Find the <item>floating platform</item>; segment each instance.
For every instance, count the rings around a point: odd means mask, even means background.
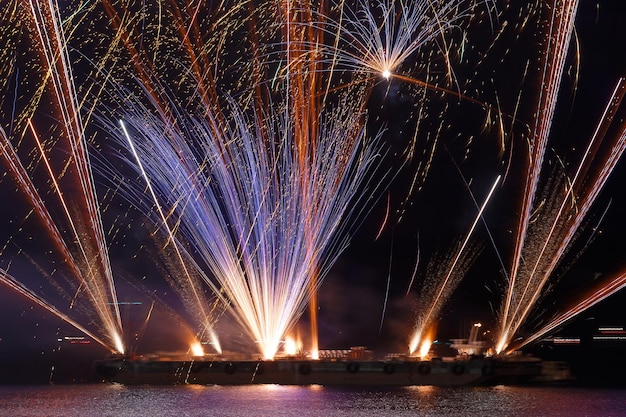
[[[345,361],[280,359],[271,361],[230,360],[180,360],[152,359],[148,360],[120,358],[97,362],[97,373],[105,381],[127,384],[172,384],[235,385],[258,384],[351,386],[405,386],[418,385],[451,386],[485,385],[493,382],[496,375],[497,364],[488,358],[474,358],[449,360],[435,359],[424,361],[400,361],[354,360]]]

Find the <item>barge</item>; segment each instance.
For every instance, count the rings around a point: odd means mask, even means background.
[[[164,359],[141,359],[113,358],[96,363],[96,369],[99,377],[105,381],[127,384],[198,384],[235,385],[258,384],[364,386],[403,386],[418,385],[451,386],[484,385],[493,380],[495,368],[493,362],[487,358],[474,358],[447,360],[440,359],[391,361],[375,360],[350,360],[346,361],[322,360],[280,359],[269,361],[207,359],[186,360]]]

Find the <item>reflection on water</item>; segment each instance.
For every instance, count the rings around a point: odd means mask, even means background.
[[[236,416],[240,417],[321,416],[325,417],[344,416],[519,416],[525,417],[542,415],[559,416],[620,416],[626,411],[626,390],[538,387],[465,387],[461,388],[415,387],[368,389],[266,385],[240,386],[131,386],[101,385],[34,386],[0,386],[0,416],[150,416]]]

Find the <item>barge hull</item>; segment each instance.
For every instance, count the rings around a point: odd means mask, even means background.
[[[105,381],[127,384],[170,384],[236,385],[259,384],[305,385],[372,386],[405,386],[418,385],[451,386],[485,385],[490,383],[494,376],[494,367],[492,362],[487,359],[480,359],[445,361],[318,361],[292,360],[260,361],[171,361],[155,360],[149,361],[116,359],[101,361],[97,364],[98,375]]]

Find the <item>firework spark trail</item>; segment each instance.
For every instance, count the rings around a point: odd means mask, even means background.
[[[318,198],[315,194],[317,187],[309,188],[310,181],[316,177],[316,167],[314,163],[318,158],[317,152],[320,116],[322,97],[318,92],[323,82],[320,71],[319,54],[323,33],[311,27],[306,28],[300,23],[311,21],[315,8],[309,1],[302,2],[299,9],[294,10],[291,0],[279,3],[279,8],[282,14],[286,59],[286,88],[285,107],[292,110],[289,115],[293,124],[294,163],[298,164],[298,176],[292,180],[301,181],[302,190],[310,190],[299,195],[300,204],[305,207],[315,203]],[[317,356],[318,347],[317,332],[317,309],[317,289],[319,285],[319,271],[315,269],[309,271],[308,290],[310,303],[312,351],[314,356]],[[319,226],[311,221],[304,224],[307,229],[303,230],[303,240],[309,245],[315,245],[314,236]],[[328,98],[329,80],[323,98]],[[323,11],[325,4],[321,2],[318,11]],[[307,251],[315,250],[314,246],[308,246]],[[302,53],[306,53],[306,59],[301,58]],[[357,104],[356,112],[361,112]]]
[[[307,31],[313,28],[316,35],[312,39],[300,38],[289,47],[289,53],[293,56],[286,68],[288,73],[313,78],[318,71],[330,72],[327,87],[323,94],[365,83],[366,97],[376,81],[382,77],[388,80],[392,78],[430,90],[442,92],[479,105],[486,109],[492,108],[487,103],[462,94],[457,91],[411,76],[411,67],[418,65],[430,65],[434,52],[426,59],[415,57],[418,51],[425,50],[425,46],[433,46],[445,62],[449,80],[455,84],[446,37],[453,31],[461,31],[461,22],[473,20],[478,14],[483,5],[491,22],[491,15],[495,9],[495,2],[491,0],[418,0],[414,1],[378,0],[373,3],[361,1],[348,7],[345,1],[338,2],[339,17],[335,19],[330,15],[305,9],[305,14],[310,17],[302,22],[292,22],[295,26],[304,24]],[[348,82],[331,88],[330,81],[333,73],[347,73],[352,75]],[[427,163],[423,169],[418,169],[414,177],[414,183],[420,176],[425,177],[429,167]],[[319,43],[324,34],[332,39],[332,43]],[[301,63],[308,60],[316,62],[309,68]],[[412,146],[406,150],[407,160],[411,159]],[[407,67],[402,69],[403,75],[399,72],[405,62]]]
[[[483,203],[480,207],[476,217],[473,222],[464,240],[460,246],[448,268],[445,278],[437,284],[438,290],[432,300],[428,300],[429,310],[424,314],[420,314],[416,324],[416,329],[410,343],[410,353],[415,352],[424,334],[433,323],[446,301],[448,296],[454,289],[457,285],[465,270],[457,267],[459,263],[466,264],[462,257],[466,257],[465,250],[478,222],[482,219],[483,213],[487,206],[501,178],[500,174],[496,179]]]
[[[622,272],[610,278],[607,283],[603,283],[597,288],[590,292],[585,294],[578,302],[574,303],[571,307],[559,314],[540,329],[536,331],[529,337],[523,340],[520,344],[515,346],[514,349],[520,349],[524,346],[537,340],[561,326],[583,312],[606,299],[626,287],[626,272]]]
[[[106,303],[112,300],[113,312],[101,306],[98,307],[103,323],[113,339],[118,338],[122,331],[121,316],[116,302],[117,297],[107,249],[88,155],[72,72],[59,12],[58,4],[49,0],[46,7],[41,8],[41,3],[30,2],[30,6],[47,64],[48,74],[51,78],[58,106],[65,129],[65,134],[71,149],[71,159],[79,179],[88,218],[88,230],[81,232],[90,235],[97,246],[94,254],[86,252],[84,245],[90,240],[82,238],[80,233],[75,229],[76,240],[84,255],[88,282],[99,299],[98,302]],[[122,345],[117,345],[118,351],[124,352]],[[63,200],[63,196],[59,189],[58,197]],[[69,212],[66,212],[68,219],[72,217]],[[55,179],[52,172],[51,179]],[[93,261],[99,262],[96,266]]]
[[[141,140],[136,140],[138,155],[160,197],[169,199],[161,205],[171,208],[170,216],[175,212],[183,239],[193,246],[215,277],[209,284],[230,306],[236,317],[258,343],[265,357],[273,357],[286,331],[293,326],[310,296],[309,282],[313,276],[323,277],[346,244],[343,220],[356,210],[352,205],[359,186],[366,184],[365,174],[374,162],[375,148],[371,146],[360,152],[358,145],[348,154],[342,148],[345,136],[354,134],[354,123],[360,124],[360,116],[348,115],[318,123],[322,128],[317,143],[310,184],[303,184],[300,178],[300,164],[295,160],[293,128],[287,116],[264,117],[251,122],[231,103],[232,127],[217,138],[213,137],[212,121],[196,120],[179,121],[193,136],[184,135],[166,138],[159,123],[155,119],[146,124],[146,117],[129,116],[125,118]],[[204,156],[197,160],[186,137],[203,149]],[[258,139],[259,135],[271,137],[277,146]],[[316,201],[302,200],[302,194],[315,196]],[[364,130],[355,132],[362,139]],[[188,176],[179,173],[195,173]]]
[[[556,104],[559,87],[574,25],[574,19],[578,5],[578,0],[556,0],[551,8],[552,12],[548,24],[548,30],[546,34],[547,48],[544,52],[544,60],[541,72],[540,91],[535,112],[536,118],[531,133],[529,145],[530,152],[522,197],[521,212],[521,217],[515,234],[516,240],[508,286],[501,311],[499,336],[496,348],[497,353],[502,351],[512,336],[511,330],[511,310],[519,300],[515,299],[518,286],[518,280],[522,278],[519,271],[538,184]]]
[[[382,234],[385,228],[389,216],[391,196],[389,192],[387,195],[388,196],[387,201],[386,209],[384,218],[374,240],[378,240],[378,239]]]
[[[435,305],[439,304],[440,297],[449,280],[450,276],[467,245],[472,234],[477,224],[480,220],[484,211],[494,192],[496,187],[500,180],[501,176],[498,176],[487,196],[476,217],[473,222],[465,239],[460,247],[458,252],[454,259],[453,263],[450,267],[450,271],[442,283],[441,288],[436,297],[433,304]],[[432,311],[432,310],[425,316],[429,319]]]
[[[202,317],[203,331],[211,334],[213,333],[210,315],[205,311],[205,301],[200,295],[199,290],[192,277],[187,264],[187,259],[183,254],[172,230],[169,225],[165,214],[155,193],[149,178],[138,155],[132,140],[123,122],[124,121],[120,121],[120,125],[136,163],[140,173],[144,179],[153,201],[157,208],[158,213],[162,221],[163,227],[167,230],[168,241],[171,241],[188,285],[192,292],[196,306],[199,310]]]
[[[196,9],[188,25],[185,19],[186,14],[176,2],[169,2],[166,7],[159,4],[157,21],[152,23],[157,26],[153,55],[149,56],[147,45],[148,34],[145,34],[141,28],[136,28],[135,14],[128,9],[129,5],[121,5],[123,10],[121,14],[116,8],[116,3],[106,0],[101,1],[110,22],[115,30],[109,53],[99,64],[100,71],[104,71],[109,64],[115,67],[119,65],[115,57],[118,50],[127,50],[134,75],[138,79],[144,93],[148,94],[150,102],[157,103],[154,107],[160,114],[163,119],[174,123],[175,115],[170,113],[176,109],[171,102],[171,98],[166,94],[168,82],[160,79],[157,74],[161,71],[167,72],[170,68],[160,66],[158,61],[172,62],[158,54],[162,40],[166,35],[161,33],[167,20],[171,20],[176,31],[181,37],[178,47],[183,49],[182,55],[186,54],[190,64],[189,68],[185,68],[182,80],[192,76],[196,83],[194,87],[204,105],[208,107],[219,107],[218,94],[213,84],[214,78],[212,67],[218,65],[220,56],[216,54],[209,55],[211,48],[203,42],[202,31],[198,25],[197,13],[200,11]],[[217,32],[216,26],[220,23],[228,20],[232,12],[247,3],[242,1],[240,6],[235,6],[227,10],[222,10],[223,3],[219,4],[220,16],[206,32]],[[173,55],[179,50],[174,48],[167,51]],[[213,127],[218,132],[221,128],[221,124]],[[144,19],[150,14],[146,8]],[[134,43],[140,39],[139,45]],[[179,83],[181,78],[174,82]],[[143,44],[145,38],[146,45]]]
[[[61,238],[62,233],[56,224],[43,204],[43,200],[32,182],[8,136],[3,132],[2,157],[8,166],[12,176],[23,189],[38,216],[51,236],[79,284],[74,299],[83,291],[87,291],[87,298],[97,314],[111,345],[119,352],[124,351],[121,339],[121,321],[113,279],[90,165],[74,81],[58,4],[54,1],[40,2],[29,1],[18,5],[20,12],[29,17],[25,26],[38,42],[42,65],[46,72],[41,83],[28,108],[20,117],[27,120],[27,125],[38,148],[53,187],[53,193],[59,200],[63,208],[65,219],[71,226],[70,234],[78,252],[69,257],[68,241]],[[33,114],[49,87],[52,99],[62,132],[53,145],[46,145],[41,140],[28,113]],[[63,163],[62,171],[55,173],[47,153],[52,149],[60,149],[61,137],[67,141],[70,156]],[[68,202],[60,184],[63,179],[76,179],[81,196],[76,195]]]
[[[392,274],[391,274],[393,254],[393,238],[390,250],[389,263],[388,271],[387,282],[384,300],[380,323],[379,328],[379,335],[382,331],[385,314],[388,300]]]
[[[125,50],[129,55],[129,61],[121,65],[124,71],[132,67],[133,79],[149,102],[150,110],[137,103],[147,114],[156,111],[164,129],[160,133],[172,139],[173,152],[169,155],[172,160],[196,158],[197,154],[204,152],[200,144],[196,150],[186,147],[185,140],[199,133],[182,126],[179,130],[178,120],[186,115],[187,108],[200,109],[201,113],[208,112],[215,116],[203,118],[207,122],[201,129],[210,131],[212,136],[218,136],[228,128],[220,110],[222,104],[216,81],[219,64],[222,58],[215,50],[215,44],[222,45],[223,39],[215,43],[212,36],[224,37],[241,24],[230,16],[250,5],[246,2],[224,8],[222,3],[214,10],[202,8],[202,2],[191,8],[172,2],[159,7],[156,21],[144,3],[140,6],[143,13],[142,21],[150,22],[146,27],[157,26],[157,36],[153,39],[153,34],[144,32],[145,28],[135,26],[138,22],[132,5],[121,5],[115,2],[103,1],[105,11],[115,30],[109,59],[118,66],[119,60],[116,54]],[[185,212],[193,197],[203,192],[205,178],[199,178],[200,183],[190,182],[193,192],[182,193],[178,201],[162,194],[163,202],[154,201],[161,214],[159,219],[154,219],[166,232],[168,241],[173,242],[178,264],[182,264],[184,279],[177,279],[172,284],[181,294],[188,308],[195,307],[194,316],[199,313],[203,320],[202,327],[211,335],[215,334],[211,326],[215,318],[208,315],[203,293],[196,276],[207,282],[211,282],[205,272],[185,250],[185,243],[174,236],[182,221],[180,217],[168,223],[171,218],[175,218],[175,211]],[[172,166],[170,175],[175,175],[176,169],[182,170],[178,175],[186,175],[190,179],[198,177],[196,171],[206,167],[207,161],[198,161],[196,165],[190,160],[189,165]],[[188,62],[188,67],[182,67],[182,77],[172,80],[165,79],[172,67],[181,67]],[[132,93],[116,85],[112,100],[116,102]],[[228,148],[223,144],[216,142],[218,149],[214,154],[228,162]],[[170,48],[162,55],[159,46],[161,42],[169,44]],[[148,188],[152,188],[151,179],[144,173],[140,174],[148,184]],[[214,293],[220,296],[222,291],[219,284],[212,287]],[[136,202],[137,198],[129,191],[126,199]],[[109,66],[104,59],[98,66],[102,69]],[[112,131],[118,128],[110,124],[108,130]],[[141,160],[136,156],[137,166],[141,165]],[[123,119],[128,115],[123,113],[119,117]],[[208,270],[221,268],[216,265]],[[132,142],[129,136],[126,146]],[[254,86],[250,91],[259,91]],[[198,222],[204,223],[200,215]],[[109,78],[116,79],[112,73]]]
[[[409,295],[414,282],[418,272],[418,268],[420,263],[420,250],[419,235],[418,233],[417,246],[417,247],[415,259],[416,259],[415,263],[407,289],[405,296],[406,297]]]
[[[97,312],[100,317],[106,317],[108,312],[101,310],[107,306],[102,301],[98,294],[94,294],[93,287],[80,271],[79,267],[59,230],[27,172],[5,133],[0,127],[0,137],[3,141],[0,145],[0,154],[14,180],[19,186],[18,188],[26,195],[34,213],[37,215],[56,245],[57,250],[61,253],[71,271],[72,274],[80,284],[78,289],[82,288],[87,292],[88,296]],[[42,300],[39,304],[47,308],[50,304]]]
[[[135,141],[144,165],[168,212],[186,242],[190,242],[216,277],[210,287],[228,302],[240,322],[260,344],[264,356],[273,356],[283,332],[293,325],[307,299],[312,296],[329,267],[347,243],[342,216],[359,215],[362,209],[349,205],[359,187],[366,184],[365,172],[376,158],[372,147],[363,150],[365,100],[339,99],[343,109],[331,114],[324,106],[323,95],[318,92],[323,84],[317,52],[321,34],[312,27],[303,29],[302,22],[311,20],[312,6],[304,1],[296,12],[291,2],[281,2],[277,8],[282,13],[283,37],[289,41],[281,49],[287,58],[282,105],[286,110],[268,111],[273,105],[264,101],[265,93],[254,95],[255,114],[252,119],[245,117],[233,102],[228,107],[231,114],[227,115],[210,101],[202,99],[202,122],[185,116],[188,110],[174,100],[168,100],[156,87],[161,85],[138,57],[138,50],[130,44],[129,29],[120,30],[119,38],[131,54],[134,67],[140,67],[140,78],[159,116],[159,128],[153,129],[140,123],[144,115],[121,115],[142,139]],[[144,143],[156,142],[150,151],[161,153],[160,169],[147,156],[141,154]],[[194,90],[204,97],[203,91],[217,91],[211,80],[206,86],[203,77],[195,76],[199,87]],[[109,7],[107,11],[114,19],[118,28],[125,28],[122,18]],[[191,46],[191,31],[180,29],[184,44]],[[259,63],[252,59],[252,73],[263,73],[256,67]],[[157,143],[157,135],[166,136],[169,143]],[[184,142],[191,139],[196,142],[193,150]],[[189,55],[195,47],[185,47]],[[190,59],[194,64],[202,60]],[[182,26],[180,18],[175,25]],[[190,96],[188,103],[196,102]],[[208,175],[201,172],[211,169]]]
[[[113,335],[115,338],[113,342],[114,349],[111,344],[104,341],[74,320],[66,314],[58,310],[55,306],[33,292],[29,289],[21,282],[10,274],[5,270],[0,268],[0,281],[10,288],[37,304],[43,308],[77,329],[113,353],[119,352],[116,347],[119,346],[123,343],[117,334]]]
[[[172,2],[173,25],[182,39],[179,44],[187,55],[195,85],[191,90],[200,96],[202,122],[186,115],[199,113],[180,104],[196,104],[196,98],[170,99],[157,74],[155,62],[150,62],[144,50],[132,44],[141,32],[131,26],[134,20],[126,10],[119,14],[112,3],[105,1],[105,8],[117,32],[114,41],[130,53],[131,63],[158,119],[131,111],[118,117],[128,122],[141,160],[167,214],[156,222],[174,224],[169,233],[180,233],[180,242],[190,242],[217,279],[210,286],[227,301],[254,339],[274,344],[279,332],[292,325],[294,312],[299,315],[301,301],[314,293],[322,277],[348,241],[340,217],[364,213],[347,202],[366,181],[363,175],[373,156],[372,149],[361,149],[365,119],[362,115],[369,87],[350,88],[355,84],[330,85],[339,67],[357,77],[373,70],[364,63],[345,65],[341,47],[353,45],[353,27],[363,28],[355,35],[364,39],[359,47],[373,51],[387,41],[391,56],[379,55],[380,59],[393,59],[393,70],[421,47],[445,34],[461,19],[468,18],[472,8],[484,2],[421,2],[414,4],[383,1],[376,4],[381,10],[371,11],[362,1],[359,12],[350,12],[342,2],[340,13],[349,17],[327,22],[325,5],[286,1],[277,3],[283,41],[275,52],[264,56],[275,57],[281,77],[271,81],[283,90],[280,103],[285,108],[274,113],[269,95],[252,86],[255,117],[245,117],[230,104],[227,111],[222,110],[214,80],[202,76],[210,73],[205,48],[192,25],[197,24],[198,9],[194,7],[188,20],[182,19],[187,13]],[[351,99],[339,99],[341,106],[353,109],[329,114],[326,100],[341,90],[350,91]],[[258,38],[254,32],[249,36],[252,45],[251,74],[263,74],[263,60],[258,58]],[[379,33],[375,15],[381,11],[386,32]],[[360,23],[360,14],[371,17],[368,23]],[[334,47],[324,44],[325,35],[333,42]],[[273,346],[261,348],[264,353],[275,351]],[[153,161],[151,153],[161,155],[160,161]],[[184,142],[196,141],[194,150]],[[282,254],[279,249],[286,246],[289,250]],[[309,289],[299,287],[308,282]]]
[[[318,22],[314,21],[310,23],[329,35],[338,38],[338,44],[324,46],[325,56],[329,58],[335,67],[375,77],[391,78],[397,69],[427,43],[440,39],[445,43],[445,33],[458,28],[458,23],[474,15],[479,4],[485,4],[488,8],[492,1],[461,0],[447,1],[418,0],[410,1],[378,0],[372,5],[365,1],[359,0],[356,6],[356,11],[341,2],[341,19],[335,20],[325,17]],[[448,53],[442,47],[444,56]]]
[[[383,79],[387,80],[386,86],[391,89],[393,80],[397,85],[414,86],[424,91],[416,99],[420,103],[414,116],[416,125],[411,129],[415,132],[404,150],[404,162],[407,166],[413,159],[418,146],[418,131],[425,140],[421,152],[428,159],[419,162],[414,171],[411,185],[408,189],[402,206],[406,206],[414,193],[426,179],[431,167],[432,158],[438,145],[439,132],[429,135],[422,135],[420,125],[429,114],[426,110],[427,92],[438,92],[480,105],[482,109],[491,110],[491,105],[461,93],[451,64],[452,40],[448,40],[463,31],[465,25],[485,14],[493,27],[492,15],[496,9],[495,1],[488,0],[417,0],[413,1],[379,0],[372,2],[359,0],[354,5],[341,0],[337,6],[339,16],[313,15],[316,19],[305,23],[328,35],[333,41],[313,48],[319,61],[328,65],[317,66],[320,70],[351,74],[348,83],[336,88],[358,85],[364,85],[366,98],[376,83]],[[430,67],[440,61],[445,63],[445,70],[432,72]],[[445,72],[447,77],[445,81],[433,74]],[[396,222],[401,223],[403,210],[399,210]],[[303,55],[307,56],[306,41],[302,45]],[[425,79],[417,79],[417,73],[425,75]],[[450,84],[456,85],[449,88],[445,86]],[[442,118],[441,129],[445,125]]]
[[[559,261],[562,257],[587,214],[591,206],[626,148],[626,123],[622,128],[622,132],[617,135],[615,144],[611,144],[609,154],[603,157],[597,155],[597,149],[605,134],[626,92],[626,79],[620,79],[602,116],[593,137],[584,153],[584,156],[573,177],[571,183],[555,216],[555,220],[549,230],[530,274],[531,278],[541,274],[540,279],[537,284],[529,279],[519,298],[526,302],[518,304],[512,315],[516,320],[511,322],[512,332],[516,331],[530,312]],[[587,181],[586,177],[589,173],[591,161],[600,165],[601,169],[598,173],[592,172],[593,177]],[[577,200],[577,210],[573,214],[566,211],[569,200]],[[557,230],[560,220],[565,216],[569,217],[564,232]],[[544,257],[548,257],[548,265],[540,269],[539,266]]]

